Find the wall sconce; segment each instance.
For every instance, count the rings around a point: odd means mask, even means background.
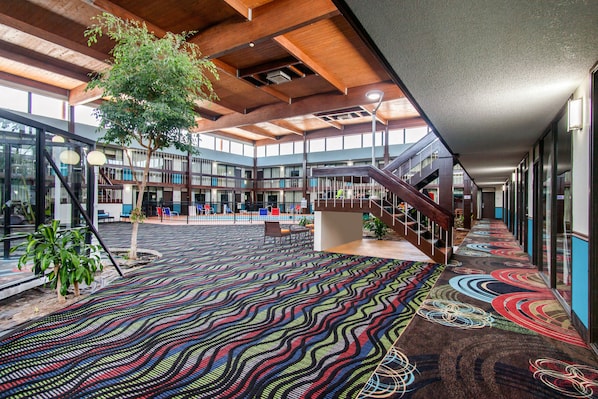
[[[577,130],[582,129],[583,125],[583,101],[582,97],[577,99],[573,99],[569,100],[568,105],[568,131]]]
[[[100,151],[95,150],[90,152],[89,152],[87,156],[87,160],[89,164],[95,166],[99,166],[104,165],[107,161],[107,159],[104,153]]]
[[[60,153],[59,157],[60,161],[64,164],[73,165],[78,165],[80,161],[80,157],[78,153],[72,150],[65,150]]]

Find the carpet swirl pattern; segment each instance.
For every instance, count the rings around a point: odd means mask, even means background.
[[[260,245],[258,236],[242,244],[236,239],[224,240],[204,249],[183,244],[169,248],[179,257],[166,256],[153,265],[117,281],[73,306],[26,325],[0,340],[0,398],[66,397],[123,398],[159,397],[232,398],[342,398],[357,397],[427,295],[444,267],[434,264],[314,252],[301,245]]]

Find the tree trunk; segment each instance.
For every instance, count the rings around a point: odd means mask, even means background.
[[[139,209],[141,211],[143,203],[143,197],[147,183],[148,178],[149,174],[149,170],[150,162],[153,151],[148,149],[147,154],[145,166],[143,172],[142,180],[137,182],[138,183],[139,191],[138,197],[136,203],[136,209]],[[131,245],[129,253],[129,259],[133,260],[137,260],[137,240],[139,224],[139,219],[134,219],[132,228],[131,239]]]
[[[57,281],[56,285],[56,289],[58,302],[65,302],[66,298],[61,294],[61,281],[59,273],[60,269],[60,265],[55,265],[54,268],[54,273],[56,277]]]
[[[75,281],[74,284],[74,296],[78,297],[79,296],[80,296],[79,282]]]

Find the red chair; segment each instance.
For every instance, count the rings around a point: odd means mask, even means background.
[[[280,209],[278,208],[272,208],[271,211],[271,215],[274,216],[279,216],[280,214]]]
[[[156,209],[158,217],[162,217],[163,211],[162,212],[162,207],[157,207]]]

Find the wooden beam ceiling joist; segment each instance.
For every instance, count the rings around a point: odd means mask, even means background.
[[[304,135],[304,131],[301,130],[291,123],[283,119],[279,120],[272,120],[267,123],[269,123],[276,126],[281,127],[292,132],[293,133],[297,135],[302,136]]]
[[[277,90],[270,86],[260,86],[259,89],[264,92],[271,95],[288,104],[291,104],[292,100],[292,98]]]
[[[11,17],[5,14],[0,14],[0,24],[5,25],[17,30],[52,43],[59,46],[66,48],[99,61],[105,61],[109,56],[90,47],[73,41],[48,31],[41,29],[23,21]]]
[[[102,98],[103,94],[103,90],[97,87],[87,91],[87,84],[83,84],[71,90],[70,89],[68,101],[69,105],[73,106],[80,105],[92,102]]]
[[[245,126],[238,126],[238,128],[249,132],[266,138],[277,140],[280,136],[275,135],[264,129],[260,127],[252,125],[247,125]]]
[[[264,5],[255,10],[252,20],[235,23],[218,25],[199,33],[190,42],[197,44],[204,55],[213,58],[217,58],[244,46],[251,42],[257,43],[324,19],[341,14],[331,0],[279,0]]]
[[[235,78],[237,78],[240,83],[247,85],[260,90],[286,103],[290,103],[292,98],[267,85],[267,81],[265,83],[266,85],[257,87],[243,79],[238,79],[239,75],[239,71],[234,67],[218,59],[213,59],[212,61],[219,71],[223,72]],[[227,106],[220,101],[217,101],[222,105],[228,108],[237,112],[243,113],[247,113],[249,111],[244,109],[241,111],[231,108]]]
[[[0,81],[6,86],[16,88],[20,90],[31,91],[43,92],[52,94],[57,95],[63,98],[67,98],[68,94],[68,90],[44,83],[32,80],[11,74],[4,72],[0,71]]]
[[[273,39],[290,53],[313,71],[318,74],[341,92],[346,95],[348,90],[347,86],[345,85],[330,71],[317,62],[297,44],[292,42],[289,38],[281,34]]]
[[[252,19],[252,8],[248,7],[242,0],[225,0],[223,1],[245,18],[249,21],[253,20]]]
[[[129,20],[135,20],[144,23],[150,32],[153,32],[156,36],[161,37],[165,36],[166,32],[165,30],[149,22],[144,20],[138,16],[119,6],[108,0],[80,0],[85,3],[90,5],[98,9],[98,10],[107,12],[122,19]]]
[[[293,57],[287,57],[282,59],[246,68],[238,69],[238,77],[242,78],[256,74],[268,72],[283,68],[292,66],[301,63]]]
[[[387,82],[349,89],[347,96],[336,93],[303,98],[296,100],[291,104],[287,104],[279,103],[259,108],[245,115],[239,114],[233,114],[225,115],[215,122],[201,121],[194,131],[208,131],[241,126],[311,114],[312,113],[328,111],[362,105],[366,100],[365,95],[368,90],[376,89],[384,91],[386,100],[396,99],[404,97],[403,93],[395,84]]]
[[[89,79],[87,71],[75,65],[68,63],[56,58],[50,57],[34,51],[0,40],[0,57],[12,60],[16,62],[20,63],[59,75],[84,82]]]

